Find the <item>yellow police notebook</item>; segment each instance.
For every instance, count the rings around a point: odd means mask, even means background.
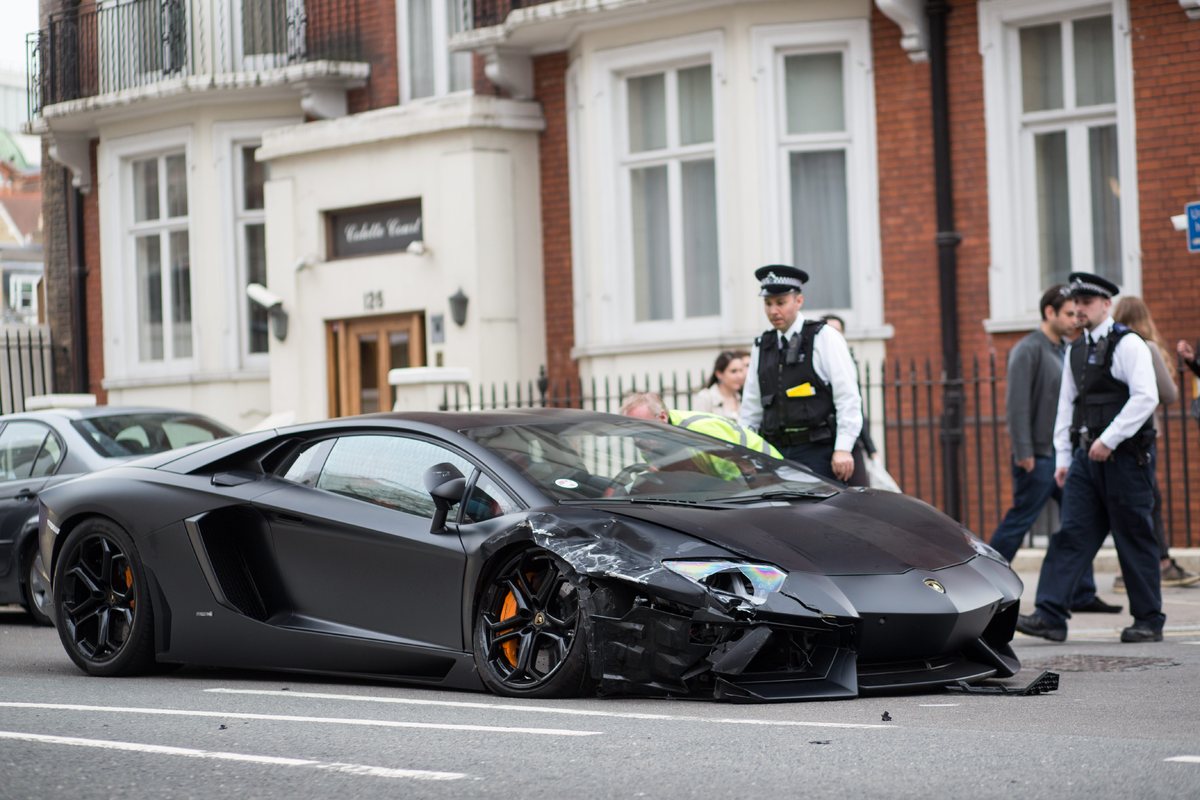
[[[786,394],[788,398],[807,397],[814,396],[816,392],[809,381],[787,389]]]

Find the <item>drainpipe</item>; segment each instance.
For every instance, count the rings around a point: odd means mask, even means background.
[[[955,229],[954,219],[946,49],[946,18],[951,8],[945,0],[929,0],[926,5],[929,27],[929,54],[933,126],[940,312],[944,372],[941,432],[943,463],[944,512],[957,520],[963,519],[958,466],[963,436],[964,401],[958,335],[957,290],[957,246],[962,238]]]
[[[87,286],[86,282],[87,272],[85,262],[83,193],[71,185],[68,171],[68,215],[68,240],[71,244],[72,267],[71,271],[72,285],[71,297],[72,327],[71,343],[73,382],[75,392],[87,393],[89,389],[86,324]]]

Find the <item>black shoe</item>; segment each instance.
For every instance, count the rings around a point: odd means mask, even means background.
[[[1117,614],[1123,610],[1123,606],[1108,604],[1097,596],[1094,596],[1091,601],[1083,605],[1075,606],[1070,609],[1072,612]]]
[[[1017,631],[1027,635],[1046,639],[1051,641],[1060,642],[1065,641],[1067,637],[1067,627],[1054,627],[1040,616],[1035,613],[1030,615],[1019,615],[1016,626]]]
[[[1163,641],[1163,635],[1161,630],[1135,623],[1134,625],[1123,629],[1119,640],[1124,643],[1136,643],[1159,642]]]

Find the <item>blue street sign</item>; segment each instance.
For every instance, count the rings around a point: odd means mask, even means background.
[[[1189,252],[1194,253],[1200,252],[1200,202],[1193,202],[1185,205],[1185,213],[1187,225],[1188,248]]]

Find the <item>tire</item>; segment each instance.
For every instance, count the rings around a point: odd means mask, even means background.
[[[589,672],[587,629],[584,610],[587,590],[569,565],[545,550],[527,549],[507,557],[483,584],[474,624],[474,661],[484,684],[492,692],[502,696],[536,698],[573,697],[590,692],[592,684]]]
[[[130,536],[116,524],[102,518],[93,518],[80,523],[66,538],[55,570],[52,595],[59,636],[69,656],[85,672],[98,676],[128,676],[150,672],[154,666],[153,610],[143,564]]]
[[[51,600],[50,587],[42,580],[38,568],[41,562],[35,543],[25,549],[21,559],[23,606],[37,625],[52,626],[53,622],[46,610]]]

